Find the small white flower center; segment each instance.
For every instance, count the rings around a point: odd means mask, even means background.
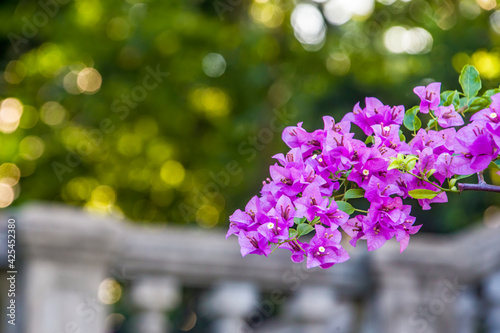
[[[497,116],[498,115],[494,112],[490,114],[490,118],[495,119]]]
[[[369,170],[365,169],[362,171],[363,175],[368,176],[369,174]]]
[[[318,249],[318,251],[322,253],[325,252],[325,248],[322,246],[321,245]]]
[[[391,127],[390,129],[390,126],[387,126],[383,127],[383,130],[386,131],[390,131]]]
[[[274,223],[268,223],[267,227],[269,228],[267,229],[273,229],[274,227]]]
[[[317,154],[314,154],[312,157],[312,159],[316,159],[317,158]]]
[[[318,161],[321,163],[323,161],[321,157],[317,159],[319,160]]]

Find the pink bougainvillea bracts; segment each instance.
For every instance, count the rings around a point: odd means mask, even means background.
[[[234,234],[238,237],[242,255],[255,254],[267,256],[277,248],[290,250],[292,262],[306,262],[308,268],[316,267],[327,268],[350,259],[349,255],[341,244],[342,237],[349,237],[351,245],[356,246],[359,240],[366,240],[368,251],[376,250],[393,237],[399,243],[401,253],[408,246],[410,235],[416,234],[422,225],[415,225],[410,205],[404,204],[403,199],[417,199],[423,210],[431,209],[431,204],[447,202],[449,193],[456,193],[466,190],[484,190],[500,192],[500,188],[484,183],[482,172],[488,168],[500,169],[496,163],[500,150],[500,89],[490,89],[480,96],[481,82],[477,69],[467,65],[463,70],[459,81],[464,91],[440,91],[442,85],[438,82],[416,87],[414,91],[420,99],[420,104],[407,110],[402,106],[389,106],[374,98],[366,98],[364,107],[359,103],[339,121],[329,116],[323,117],[324,128],[307,132],[300,124],[284,129],[282,139],[290,148],[288,154],[275,154],[276,163],[270,167],[270,178],[264,181],[260,196],[253,197],[243,210],[237,210],[230,218],[230,225],[227,237]],[[355,208],[348,200],[364,197],[368,201],[367,210]],[[480,184],[465,184],[456,182],[478,172]],[[353,124],[361,129],[366,137],[354,138]],[[428,119],[426,128],[421,128],[420,113]],[[411,132],[411,139],[407,141],[402,130],[403,126]],[[315,236],[305,236],[313,231]]]

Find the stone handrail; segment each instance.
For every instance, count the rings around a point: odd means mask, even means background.
[[[166,332],[171,325],[164,314],[179,305],[182,286],[207,289],[206,296],[198,307],[214,320],[210,332],[225,333],[247,332],[251,326],[257,332],[275,331],[292,325],[298,332],[312,330],[343,332],[458,332],[471,333],[479,319],[487,320],[492,333],[500,327],[488,314],[500,310],[500,292],[495,291],[500,282],[500,228],[476,226],[455,235],[418,235],[413,237],[406,251],[400,255],[398,243],[388,243],[381,249],[369,254],[360,248],[348,248],[352,260],[327,270],[306,270],[303,265],[292,264],[287,250],[277,251],[267,258],[256,256],[241,257],[236,237],[225,240],[224,230],[207,230],[171,225],[147,226],[107,217],[98,217],[85,213],[78,208],[37,202],[5,213],[0,218],[14,217],[17,224],[21,304],[18,316],[24,319],[16,329],[5,332],[51,333],[71,331],[76,328],[83,332],[105,332],[105,319],[110,308],[99,302],[96,292],[101,281],[110,276],[130,282],[129,300],[137,312],[133,321],[137,332]],[[261,319],[258,325],[252,319],[259,304],[269,304],[269,299],[259,298],[262,292],[272,295],[280,295],[284,311],[279,318],[273,313],[258,313]],[[482,298],[486,308],[483,318],[471,310]],[[487,295],[477,295],[476,285],[492,291]],[[431,314],[424,316],[418,312],[427,306]]]

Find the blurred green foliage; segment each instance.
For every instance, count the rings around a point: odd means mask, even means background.
[[[475,65],[481,73],[485,88],[497,87],[500,81],[500,17],[496,2],[487,0],[405,1],[353,0],[347,16],[339,18],[338,1],[320,2],[296,2],[281,0],[172,0],[168,1],[66,0],[12,1],[0,3],[0,97],[5,100],[0,109],[0,164],[6,163],[0,174],[8,183],[0,189],[2,205],[18,205],[31,200],[61,201],[96,211],[125,216],[137,221],[166,221],[178,223],[196,223],[204,227],[224,226],[229,214],[258,192],[272,162],[271,156],[286,149],[280,138],[282,128],[302,121],[309,131],[322,125],[321,117],[328,114],[340,118],[366,96],[375,96],[388,104],[412,106],[418,101],[412,87],[434,80],[443,82],[443,89],[458,89],[458,71],[467,63]],[[499,197],[466,193],[453,199],[453,203],[419,218],[426,220],[428,230],[442,231],[452,230],[482,216],[485,208],[500,203]],[[16,166],[22,178],[16,185]],[[299,5],[306,6],[301,15],[297,9]],[[329,20],[311,15],[319,12]]]

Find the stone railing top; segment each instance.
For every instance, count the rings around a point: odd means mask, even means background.
[[[298,265],[291,262],[289,251],[280,249],[268,258],[252,255],[242,258],[236,236],[226,240],[224,230],[208,230],[167,224],[154,226],[134,223],[119,219],[94,215],[84,212],[79,208],[47,203],[32,203],[6,213],[16,218],[18,226],[19,244],[22,248],[22,253],[27,257],[42,257],[54,260],[71,260],[74,256],[85,257],[89,260],[110,260],[115,267],[112,272],[118,272],[126,278],[132,278],[142,275],[169,275],[177,277],[185,284],[200,286],[209,285],[223,281],[245,281],[254,283],[262,290],[271,290],[275,288],[296,289],[304,283],[311,284],[340,286],[341,293],[360,294],[367,283],[363,252],[356,248],[350,251],[352,259],[333,270],[305,269],[305,265]]]
[[[373,253],[371,260],[375,261],[371,267],[379,271],[387,270],[390,266],[394,269],[400,269],[404,267],[414,272],[420,272],[424,274],[452,275],[458,277],[463,281],[473,281],[497,270],[500,265],[500,230],[499,223],[488,223],[489,227],[482,224],[476,224],[457,233],[440,235],[432,234],[418,234],[413,237],[404,253],[399,254],[399,244],[391,242]],[[500,214],[491,218],[495,221],[500,221]]]
[[[71,260],[76,257],[91,260],[109,260],[118,249],[121,230],[123,229],[122,223],[117,220],[89,214],[76,207],[47,203],[33,203],[16,210],[11,210],[8,215],[16,218],[18,243],[21,248],[18,252],[21,256],[30,257],[38,257],[42,256],[54,260]]]
[[[366,260],[373,261],[370,268],[376,271],[402,269],[414,274],[428,274],[433,272],[440,275],[455,274],[466,280],[474,280],[497,269],[500,252],[500,228],[488,228],[484,226],[475,226],[455,235],[437,235],[421,234],[414,236],[404,254],[399,254],[399,244],[390,242],[380,249],[367,255],[362,243],[355,249],[347,247],[352,260],[327,270],[316,269],[306,270],[304,266],[291,263],[288,250],[278,250],[268,258],[252,255],[242,258],[240,254],[236,236],[226,240],[224,230],[208,230],[170,225],[152,227],[111,218],[91,215],[76,208],[52,204],[36,203],[8,212],[17,219],[18,226],[19,244],[25,257],[45,256],[53,259],[70,260],[72,256],[86,257],[90,260],[108,260],[128,276],[149,275],[170,275],[178,278],[185,284],[204,286],[225,280],[254,282],[261,289],[285,288],[294,289],[304,284],[335,286],[343,294],[358,295],[364,291],[368,283]]]

